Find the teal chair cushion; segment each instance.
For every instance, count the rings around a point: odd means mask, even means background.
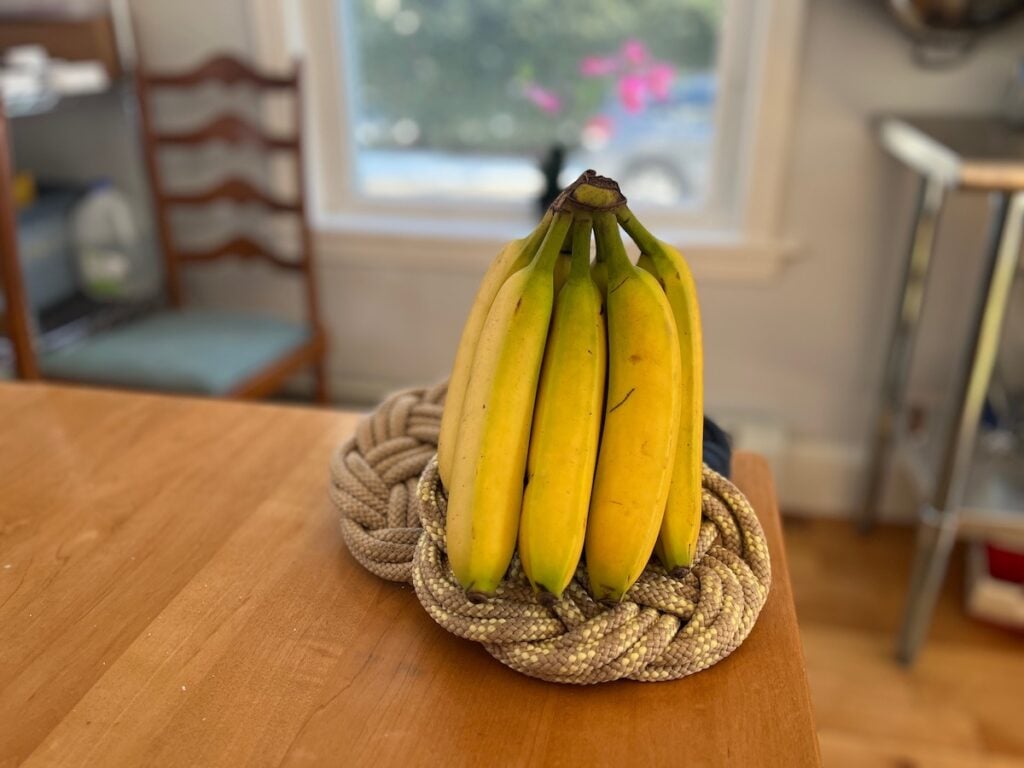
[[[309,329],[261,315],[220,311],[188,309],[160,312],[103,332],[42,356],[39,362],[44,376],[62,379],[132,388],[217,395],[227,394],[245,380],[309,339]]]

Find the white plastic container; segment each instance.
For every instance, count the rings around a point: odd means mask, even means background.
[[[123,194],[107,180],[95,184],[83,197],[72,212],[72,241],[82,288],[91,297],[98,300],[129,300],[143,298],[148,291],[150,281],[142,242],[129,205]]]

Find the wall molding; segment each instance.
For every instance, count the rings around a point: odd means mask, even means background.
[[[788,515],[854,519],[861,506],[868,464],[866,450],[856,444],[805,438],[798,438],[790,441],[779,457],[775,471],[781,509]],[[878,519],[885,522],[909,523],[915,520],[918,502],[910,480],[900,462],[893,460],[881,502]]]

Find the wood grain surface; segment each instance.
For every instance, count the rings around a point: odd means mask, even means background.
[[[509,671],[474,644],[448,635],[421,610],[409,586],[382,582],[365,571],[345,552],[326,492],[328,455],[356,424],[356,414],[268,405],[129,394],[24,383],[0,385],[0,765],[475,765],[576,765],[817,766],[818,748],[771,477],[762,459],[742,454],[735,458],[735,479],[752,501],[766,529],[774,567],[772,594],[750,638],[735,654],[706,672],[672,683],[617,683],[585,688],[543,683]]]

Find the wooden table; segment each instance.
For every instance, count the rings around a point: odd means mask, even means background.
[[[353,428],[357,414],[11,383],[0,385],[0,765],[147,765],[654,765],[803,766],[820,762],[771,476],[761,458],[740,454],[735,461],[737,483],[750,497],[767,530],[775,577],[767,605],[745,646],[711,670],[674,683],[618,683],[586,688],[548,684],[511,672],[473,644],[448,635],[420,609],[409,586],[383,582],[364,571],[345,551],[326,492],[328,454]]]

